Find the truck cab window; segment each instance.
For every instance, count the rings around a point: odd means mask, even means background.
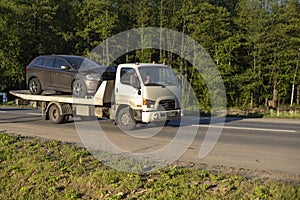
[[[122,68],[121,70],[120,77],[121,75],[120,80],[120,82],[123,84],[132,86],[136,88],[138,88],[140,85],[139,79],[135,70],[136,69],[130,68]]]
[[[140,73],[144,84],[146,86],[176,86],[179,84],[177,79],[175,75],[171,69],[167,67],[154,67],[148,66],[150,67],[140,67],[139,70]]]

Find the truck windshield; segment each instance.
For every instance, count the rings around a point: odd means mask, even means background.
[[[148,67],[139,67],[139,71],[142,79],[145,86],[174,86],[178,85],[178,81],[175,75],[171,69],[167,67],[147,66]]]

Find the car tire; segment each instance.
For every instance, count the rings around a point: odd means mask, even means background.
[[[60,111],[57,105],[53,104],[53,106],[52,104],[49,110],[49,118],[52,123],[59,124],[63,122],[64,122],[65,118],[65,116],[63,115],[61,115]]]
[[[87,94],[87,88],[84,82],[85,81],[83,81],[79,79],[80,80],[75,80],[73,83],[72,88],[72,92],[73,96],[82,98],[86,96]]]
[[[131,110],[128,108],[120,108],[122,109],[118,112],[116,120],[117,124],[118,125],[120,129],[125,130],[130,130],[134,129],[136,125],[136,121],[133,117]]]
[[[38,95],[42,93],[42,89],[41,84],[38,78],[34,78],[30,80],[28,86],[31,94]]]

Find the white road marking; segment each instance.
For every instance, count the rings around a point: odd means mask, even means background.
[[[26,113],[29,115],[41,116],[41,113]]]
[[[195,125],[193,126],[205,127],[210,128],[208,127],[215,128],[232,129],[244,130],[261,131],[279,132],[284,132],[293,133],[297,132],[295,130],[291,130],[277,129],[272,129],[258,128],[242,127],[226,126],[209,125]]]
[[[7,113],[7,111],[0,111],[0,113]]]

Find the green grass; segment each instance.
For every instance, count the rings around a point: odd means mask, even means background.
[[[14,102],[16,101],[8,101],[6,102],[0,102],[0,106],[3,107],[9,107],[24,108],[29,108],[33,106],[29,105],[23,104],[18,105]]]
[[[300,199],[300,186],[295,184],[291,185],[284,182],[256,180],[251,180],[237,175],[231,174],[214,173],[200,169],[171,166],[146,174],[135,174],[118,171],[105,166],[99,161],[90,155],[87,150],[69,145],[56,141],[42,141],[38,139],[28,138],[0,133],[0,199],[93,199]]]
[[[16,106],[15,102],[13,101],[8,101],[6,102],[0,102],[0,105],[3,106]]]
[[[267,118],[275,118],[292,119],[300,119],[300,112],[298,110],[282,111],[270,110],[270,112],[264,116]]]

